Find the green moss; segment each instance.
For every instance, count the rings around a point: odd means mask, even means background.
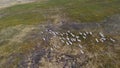
[[[78,22],[82,21],[83,22],[93,22],[100,21],[104,19],[109,16],[113,15],[114,14],[120,13],[120,3],[119,5],[120,0],[101,0],[103,1],[99,0],[88,0],[90,1],[86,0],[58,0],[60,1],[53,0],[49,0],[45,2],[30,3],[28,4],[17,5],[12,7],[6,8],[0,11],[0,14],[5,14],[5,16],[1,18],[0,19],[0,28],[4,28],[10,26],[12,26],[20,24],[38,24],[44,21],[50,20],[52,18],[48,18],[54,15],[59,14],[61,16],[65,16],[62,14],[65,14],[67,18],[68,17],[70,21],[74,21]],[[59,8],[59,12],[58,10]]]

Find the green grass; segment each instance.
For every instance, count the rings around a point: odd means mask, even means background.
[[[108,17],[109,16],[120,13],[120,0],[47,0],[49,1],[42,2],[38,2],[26,4],[17,5],[0,10],[0,16],[1,14],[6,15],[0,18],[0,30],[7,27],[12,26],[23,24],[26,25],[35,25],[48,21],[52,21],[53,23],[56,18],[52,18],[52,16],[60,15],[58,16],[64,16],[70,20],[67,21],[76,22],[96,22],[101,21]],[[0,68],[3,63],[4,65],[6,61],[7,62],[11,54],[19,54],[21,53],[25,55],[31,51],[35,47],[37,42],[40,42],[40,40],[28,42],[20,43],[15,43],[9,44],[9,40],[6,40],[2,42],[4,43],[0,45],[0,59],[2,63],[0,63]],[[120,54],[118,53],[120,50],[118,49],[119,50],[115,50],[115,53],[118,55],[113,55],[112,51],[111,51],[107,53],[111,53],[110,56],[106,54],[104,56],[103,52],[102,53],[102,55],[98,55],[98,57],[93,57],[91,61],[88,63],[92,63],[97,65],[101,67],[101,63],[105,65],[102,67],[108,68],[117,68],[119,64],[116,64],[117,66],[115,67],[115,63],[118,63],[120,58],[119,59]],[[85,44],[90,45],[86,47],[85,51],[91,54],[101,53],[101,51],[107,51],[107,50],[109,51],[109,47],[111,47],[106,45],[108,44],[93,44],[89,41],[91,38],[85,41],[81,44]],[[7,34],[3,33],[3,35],[0,34],[0,35],[2,40],[11,38],[18,33],[19,33],[19,29],[18,31],[17,28],[7,28],[11,30],[6,31]],[[18,64],[21,58],[17,56],[12,63],[10,68],[11,68],[17,64]],[[118,61],[114,61],[115,58]],[[1,57],[2,55],[3,57],[2,59]],[[97,68],[99,68],[98,66]]]
[[[12,26],[20,24],[38,24],[44,21],[44,22],[47,21],[52,21],[55,20],[50,17],[56,15],[64,16],[65,13],[65,17],[69,18],[69,21],[73,21],[78,22],[82,21],[83,22],[93,22],[100,21],[111,15],[120,13],[120,0],[56,0],[58,1],[54,0],[49,0],[45,2],[42,2],[33,3],[18,5],[11,7],[6,8],[0,11],[0,14],[5,14],[5,16],[1,18],[0,19],[0,28],[4,28],[10,26]]]

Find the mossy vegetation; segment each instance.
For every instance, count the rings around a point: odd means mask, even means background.
[[[58,1],[54,0],[47,0],[49,1],[37,2],[26,4],[18,5],[6,8],[0,11],[0,15],[4,15],[0,18],[0,26],[1,24],[0,28],[2,28],[15,25],[22,24],[38,24],[44,21],[51,21],[52,18],[51,17],[55,15],[65,16],[65,17],[69,18],[69,21],[82,22],[94,22],[103,20],[109,16],[113,15],[114,14],[120,13],[120,3],[119,5],[120,1],[118,0],[101,0],[103,1],[99,0],[56,0]]]
[[[9,65],[7,65],[11,67],[9,68],[15,68],[19,67],[17,65],[22,61],[24,61],[26,55],[28,56],[29,53],[32,53],[32,51],[35,51],[35,48],[38,48],[38,50],[45,47],[47,51],[47,49],[51,49],[52,46],[55,45],[59,44],[59,48],[54,50],[59,53],[52,57],[53,58],[59,54],[61,55],[66,54],[70,54],[70,56],[73,55],[74,59],[78,59],[74,57],[74,56],[80,54],[80,49],[78,45],[81,44],[83,47],[84,54],[87,55],[87,58],[91,59],[87,61],[89,67],[93,68],[95,65],[95,68],[119,68],[120,66],[119,62],[120,58],[119,59],[120,54],[119,53],[120,49],[118,46],[118,48],[114,46],[114,43],[112,43],[108,40],[103,43],[98,43],[95,41],[95,37],[99,39],[98,35],[93,37],[89,35],[88,34],[87,39],[82,38],[81,34],[79,38],[83,41],[80,43],[76,42],[69,46],[65,44],[63,44],[63,47],[59,39],[53,39],[53,42],[55,43],[49,44],[50,46],[41,40],[41,38],[39,32],[40,27],[36,26],[33,27],[36,28],[36,30],[33,31],[33,34],[28,33],[30,32],[22,31],[23,29],[28,27],[24,25],[35,25],[47,22],[55,22],[56,17],[54,16],[59,16],[62,18],[66,18],[68,22],[76,22],[80,23],[89,22],[93,23],[96,22],[101,21],[112,15],[120,13],[120,0],[46,0],[48,1],[29,3],[30,4],[25,4],[17,5],[0,10],[0,30],[3,29],[3,31],[0,31],[0,38],[1,36],[0,43],[0,67],[6,68],[4,67],[5,65],[3,64],[7,64],[8,58],[9,60],[11,56],[13,59]],[[30,36],[34,37],[32,39],[28,39],[26,40],[27,37],[32,37]],[[22,26],[13,27],[11,27],[16,25],[20,25]],[[4,32],[4,29],[2,28],[5,28],[8,27]],[[74,32],[74,34],[78,35],[77,32]],[[18,39],[22,40],[22,42],[17,42],[20,40]],[[68,37],[71,37],[71,35],[68,35]],[[39,38],[40,36],[40,39],[37,39],[35,38]],[[23,38],[20,38],[18,37],[20,36],[21,37]],[[51,40],[48,41],[51,43]],[[22,33],[23,35],[22,37],[21,35]],[[120,38],[120,37],[116,37],[116,38]],[[11,44],[11,40],[13,40],[12,42]],[[81,60],[80,56],[79,59]],[[29,26],[28,30],[30,28]],[[32,29],[29,30],[32,31]],[[25,33],[27,34],[23,34],[23,33]],[[66,38],[66,36],[63,37]],[[92,65],[95,64],[94,66]],[[17,38],[16,36],[17,34]]]

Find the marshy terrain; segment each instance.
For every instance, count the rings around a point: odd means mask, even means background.
[[[120,0],[19,0],[19,2],[16,0],[11,1],[9,0],[4,1],[0,0],[0,5],[4,6],[1,8],[0,13],[0,68],[119,68],[120,66]],[[4,7],[5,3],[9,6]],[[16,3],[17,5],[14,4],[10,5],[12,3]]]

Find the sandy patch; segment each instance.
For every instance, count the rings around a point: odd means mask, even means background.
[[[11,6],[18,4],[21,4],[33,2],[38,1],[36,0],[0,0],[0,9]]]

